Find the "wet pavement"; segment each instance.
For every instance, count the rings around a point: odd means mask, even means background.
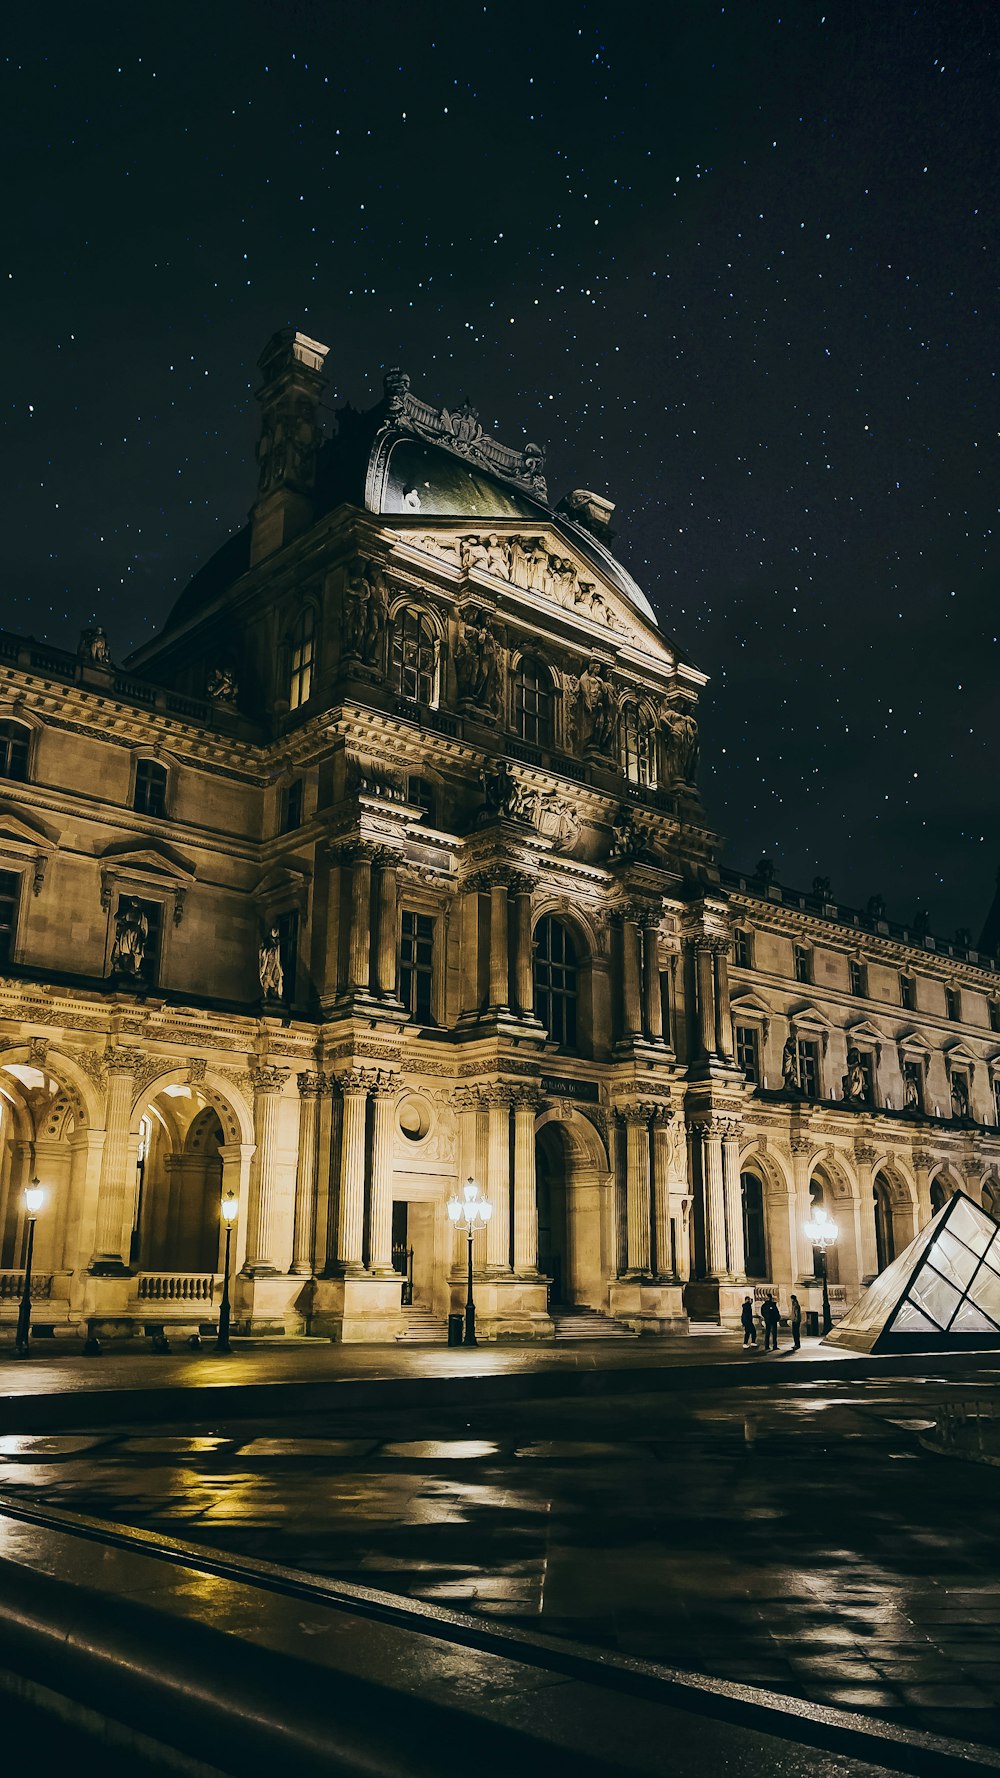
[[[505,1403],[444,1410],[428,1390],[425,1406],[163,1427],[0,1437],[0,1492],[174,1534],[187,1540],[349,1579],[576,1640],[825,1703],[872,1712],[906,1725],[1000,1746],[1000,1495],[989,1460],[976,1460],[976,1439],[947,1430],[994,1420],[1000,1389],[997,1369],[969,1379],[811,1380],[806,1365],[783,1371],[780,1390],[759,1371],[736,1391]]]

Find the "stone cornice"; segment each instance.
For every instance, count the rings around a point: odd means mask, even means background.
[[[874,960],[931,976],[940,980],[968,980],[982,985],[987,993],[995,995],[1000,991],[1000,971],[915,944],[909,944],[898,938],[854,925],[732,888],[727,891],[731,907],[744,910],[758,928],[807,939],[823,948],[849,955],[863,953]]]

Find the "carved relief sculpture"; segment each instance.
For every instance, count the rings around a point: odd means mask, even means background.
[[[208,678],[206,690],[209,698],[219,704],[230,705],[234,703],[238,694],[238,684],[232,670],[226,666],[214,667]]]
[[[699,757],[698,727],[695,718],[685,709],[665,704],[661,710],[661,722],[664,735],[665,776],[668,783],[693,784],[696,779]]]
[[[454,653],[454,663],[460,701],[474,705],[493,720],[499,715],[502,701],[501,652],[494,632],[480,612],[461,623]]]
[[[280,1001],[283,997],[284,983],[280,944],[280,935],[277,926],[273,926],[262,938],[258,954],[259,976],[262,995],[265,1001]]]
[[[377,565],[359,560],[350,564],[345,573],[342,626],[343,658],[357,660],[375,671],[381,671],[383,663],[383,645],[387,621],[388,601],[384,577]]]
[[[607,670],[598,660],[590,660],[577,681],[577,723],[579,746],[606,755],[613,751],[615,739],[616,711],[612,689],[607,677]]]

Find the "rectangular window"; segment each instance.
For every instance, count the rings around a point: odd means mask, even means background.
[[[427,1024],[433,1022],[433,953],[435,920],[430,916],[405,910],[402,914],[400,950],[399,997],[417,1022]]]
[[[849,959],[849,985],[851,994],[857,996],[865,996],[865,974],[864,967],[861,962],[855,959]]]
[[[793,948],[794,962],[794,971],[795,979],[802,983],[808,983],[812,981],[811,953],[808,947],[796,944]]]
[[[13,956],[21,883],[20,873],[0,870],[0,968],[6,967],[13,960]]]
[[[297,778],[282,790],[280,802],[280,833],[289,833],[299,828],[302,822],[303,796],[303,779]]]
[[[734,932],[734,965],[739,968],[748,969],[752,968],[752,935],[750,931],[744,929],[736,928]]]
[[[902,973],[899,978],[900,1004],[904,1010],[912,1011],[916,1009],[916,983],[913,977]]]
[[[166,769],[155,761],[140,758],[136,765],[133,806],[136,811],[155,817],[162,817],[165,812],[167,777]]]
[[[946,1016],[952,1021],[960,1021],[962,1015],[960,990],[948,986],[946,990]]]
[[[435,786],[425,778],[412,774],[407,781],[407,800],[411,805],[424,810],[427,826],[436,827],[436,803]]]
[[[759,1034],[756,1026],[736,1025],[735,1030],[736,1050],[737,1062],[748,1080],[758,1084],[760,1080],[759,1063]]]
[[[990,1029],[995,1032],[1000,1032],[1000,1001],[994,1000],[989,1001],[989,1019]]]
[[[818,1099],[820,1082],[818,1045],[814,1040],[799,1038],[797,1044],[799,1071],[799,1084],[804,1096]]]
[[[289,1004],[294,1001],[296,987],[299,914],[295,908],[278,915],[271,923],[278,928],[280,953],[283,976],[283,1000]]]

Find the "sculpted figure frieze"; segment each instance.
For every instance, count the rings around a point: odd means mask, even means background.
[[[592,581],[581,578],[577,568],[569,558],[546,548],[544,537],[519,535],[505,539],[491,532],[470,534],[458,539],[433,533],[412,535],[412,542],[467,574],[475,573],[506,582],[542,596],[567,609],[589,617],[610,629],[621,631],[626,627],[603,594]]]

